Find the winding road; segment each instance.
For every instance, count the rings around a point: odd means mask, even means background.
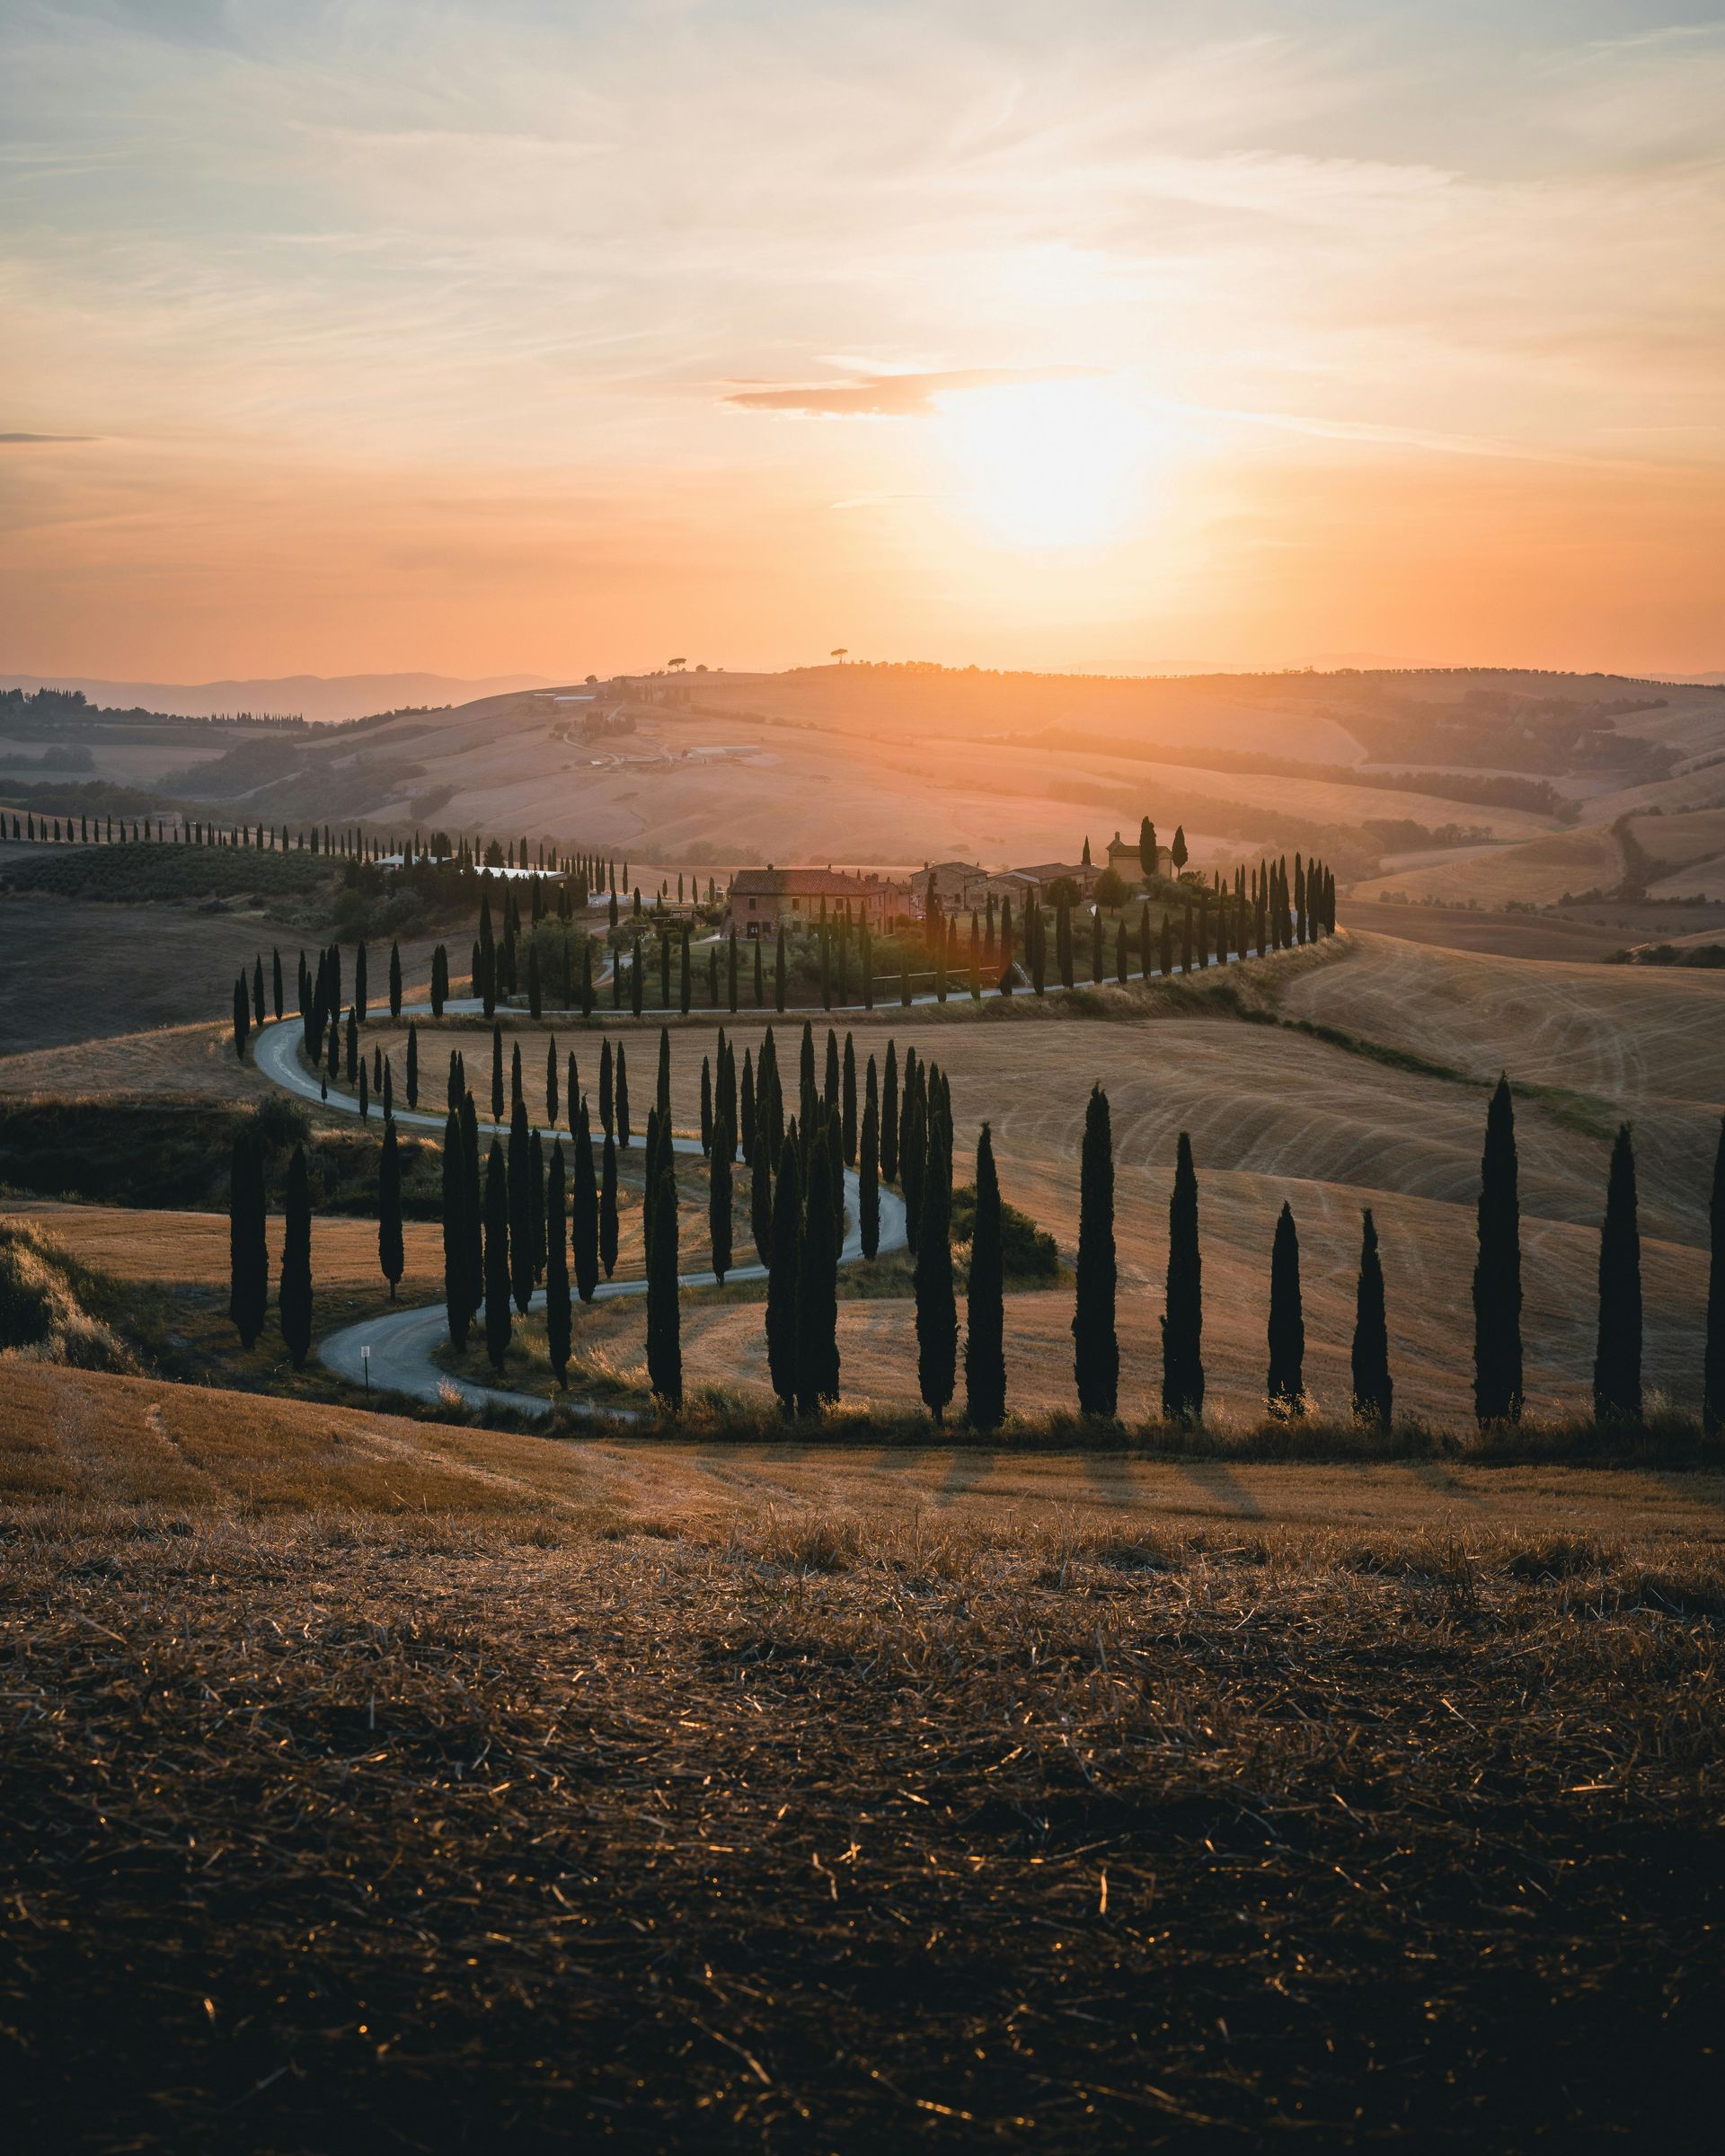
[[[358,1385],[367,1383],[367,1348],[371,1387],[436,1405],[452,1388],[469,1407],[501,1407],[541,1417],[559,1406],[571,1412],[634,1421],[636,1414],[567,1398],[559,1401],[457,1379],[432,1359],[447,1334],[446,1306],[440,1302],[385,1312],[328,1336],[317,1345],[319,1358],[332,1372]],[[296,1017],[269,1023],[253,1038],[255,1067],[284,1090],[317,1104],[358,1116],[358,1101],[344,1092],[322,1093],[320,1082],[301,1060],[302,1026]],[[903,1250],[907,1241],[904,1203],[884,1185],[880,1189],[880,1255]],[[840,1263],[861,1262],[860,1189],[855,1171],[845,1171],[847,1230]],[[398,1125],[444,1133],[446,1117],[398,1108],[394,1113]],[[596,1299],[644,1294],[645,1279],[609,1280],[597,1286]],[[767,1268],[758,1263],[730,1268],[726,1281],[763,1280]],[[672,1146],[677,1153],[702,1156],[699,1138],[674,1135]],[[679,1275],[680,1288],[717,1284],[711,1270]],[[484,1121],[478,1125],[482,1135],[508,1136],[508,1126]],[[544,1290],[535,1293],[529,1308],[544,1310]],[[447,1012],[462,1007],[446,1003]]]

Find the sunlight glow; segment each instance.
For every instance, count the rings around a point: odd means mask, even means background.
[[[1024,549],[1061,549],[1098,545],[1125,536],[1145,515],[1154,472],[1171,446],[1154,417],[1112,381],[1062,380],[959,392],[940,399],[939,445],[953,503],[996,544]]]

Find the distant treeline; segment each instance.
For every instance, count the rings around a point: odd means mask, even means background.
[[[103,707],[92,704],[82,692],[45,688],[33,692],[12,688],[0,691],[0,726],[13,729],[21,720],[26,723],[113,725],[305,728],[308,723],[302,714],[277,714],[246,711],[205,715],[159,712],[138,707]]]

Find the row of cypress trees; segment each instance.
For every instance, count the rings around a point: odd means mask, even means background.
[[[230,1180],[230,1316],[246,1349],[252,1348],[263,1331],[268,1312],[269,1265],[263,1149],[254,1124],[247,1124],[234,1139]],[[278,1294],[279,1325],[294,1368],[302,1368],[311,1343],[313,1308],[310,1228],[311,1210],[309,1175],[303,1145],[296,1145],[289,1163],[284,1208],[284,1250]]]
[[[1519,1420],[1524,1407],[1521,1260],[1513,1099],[1508,1078],[1500,1078],[1488,1111],[1477,1220],[1477,1257],[1473,1283],[1474,1413],[1481,1426]],[[1633,1426],[1643,1416],[1643,1301],[1632,1135],[1625,1122],[1613,1143],[1600,1241],[1593,1403],[1601,1422]],[[1081,1169],[1080,1228],[1074,1320],[1075,1375],[1081,1413],[1111,1419],[1117,1412],[1119,1380],[1112,1149],[1107,1098],[1098,1085],[1087,1107]],[[1196,1177],[1190,1138],[1180,1134],[1171,1203],[1165,1308],[1162,1322],[1163,1415],[1172,1419],[1196,1419],[1203,1409],[1202,1286]],[[1290,1206],[1283,1204],[1271,1248],[1266,1393],[1271,1413],[1296,1417],[1305,1412],[1305,1330],[1296,1226]],[[1364,1211],[1351,1354],[1352,1406],[1358,1418],[1387,1429],[1393,1408],[1384,1276],[1373,1215]],[[1702,1374],[1704,1426],[1712,1435],[1725,1426],[1725,1126],[1723,1121],[1714,1166],[1710,1215],[1712,1251]]]

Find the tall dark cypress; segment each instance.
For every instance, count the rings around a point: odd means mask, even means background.
[[[838,1397],[840,1364],[836,1336],[836,1268],[839,1236],[834,1211],[831,1152],[836,1119],[836,1109],[822,1118],[809,1153],[809,1172],[798,1281],[796,1401],[799,1412],[809,1417]]]
[[[399,1020],[402,1013],[403,995],[402,972],[399,943],[392,941],[388,977],[388,990],[389,1004],[392,1019]]]
[[[268,1259],[262,1149],[252,1127],[248,1125],[234,1138],[230,1182],[230,1315],[244,1348],[252,1348],[262,1331],[267,1316]]]
[[[715,1125],[709,1171],[709,1223],[712,1272],[721,1285],[732,1261],[732,1146],[730,1134],[721,1111]]]
[[[470,1324],[483,1302],[483,1198],[476,1108],[471,1092],[464,1092],[460,1104],[461,1165],[463,1182],[461,1228],[463,1241],[463,1276],[465,1320]]]
[[[457,1353],[464,1351],[471,1315],[467,1299],[463,1214],[464,1186],[462,1167],[462,1140],[460,1118],[453,1104],[447,1114],[441,1165],[442,1232],[445,1303],[450,1339]]]
[[[1612,1153],[1598,1265],[1598,1321],[1594,1379],[1595,1413],[1600,1420],[1639,1421],[1642,1411],[1643,1303],[1635,1171],[1630,1127],[1627,1122],[1620,1127]]]
[[[675,1417],[684,1402],[678,1286],[678,1220],[668,1130],[658,1148],[659,1165],[657,1176],[643,1202],[652,1208],[652,1231],[649,1249],[647,1280],[647,1357],[650,1384],[663,1413]]]
[[[386,1116],[379,1162],[378,1245],[380,1269],[388,1283],[391,1303],[395,1301],[397,1286],[404,1269],[404,1243],[402,1222],[401,1171],[394,1116]]]
[[[247,1039],[251,1029],[251,1006],[243,972],[235,976],[233,994],[233,1036],[236,1059],[243,1061]]]
[[[1170,1207],[1170,1235],[1164,1313],[1162,1323],[1163,1413],[1171,1418],[1196,1418],[1201,1416],[1206,1386],[1201,1351],[1202,1321],[1202,1288],[1197,1184],[1190,1136],[1182,1130],[1178,1140],[1175,1176]]]
[[[577,1056],[572,1048],[568,1052],[565,1076],[564,1099],[564,1111],[570,1134],[574,1136],[579,1115],[585,1106],[579,1089]]]
[[[750,1162],[750,1229],[759,1261],[767,1264],[770,1255],[774,1203],[770,1162],[770,1142],[765,1127],[757,1125]]]
[[[845,1163],[854,1168],[856,1164],[859,1133],[855,1052],[853,1035],[847,1030],[844,1042],[841,1091],[841,1130]]]
[[[508,1169],[501,1141],[492,1139],[486,1168],[484,1202],[484,1314],[487,1353],[495,1371],[501,1374],[512,1332],[510,1308],[509,1195]]]
[[[1001,1426],[1005,1409],[1005,1374],[1004,1357],[1004,1257],[1000,1192],[989,1124],[984,1123],[978,1138],[976,1170],[976,1201],[968,1294],[965,1357],[966,1418],[977,1430],[990,1434]]]
[[[1714,1166],[1710,1210],[1711,1257],[1703,1373],[1703,1418],[1704,1433],[1713,1437],[1725,1429],[1725,1122],[1722,1118]]]
[[[358,945],[355,960],[353,1007],[361,1024],[367,1022],[368,1012],[367,945],[362,941]]]
[[[873,1260],[879,1250],[880,1209],[880,1116],[875,1061],[871,1056],[867,1065],[864,1104],[859,1149],[859,1226],[862,1254],[866,1260]]]
[[[607,1137],[612,1135],[614,1128],[615,1105],[613,1062],[611,1045],[608,1038],[602,1038],[598,1092],[598,1110],[601,1129]]]
[[[1512,1096],[1507,1077],[1500,1076],[1488,1110],[1477,1216],[1477,1257],[1473,1283],[1474,1319],[1474,1397],[1476,1419],[1482,1425],[1502,1419],[1518,1421],[1523,1405],[1522,1299],[1517,1162]]]
[[[905,1206],[907,1241],[913,1254],[917,1249],[921,1225],[927,1154],[926,1104],[922,1082],[922,1068],[907,1052],[899,1135],[900,1157],[900,1188]]]
[[[1117,1264],[1114,1224],[1114,1175],[1110,1106],[1105,1093],[1097,1082],[1087,1103],[1081,1156],[1080,1215],[1074,1317],[1075,1376],[1081,1415],[1111,1419],[1117,1414],[1119,1355],[1116,1326]]]
[[[530,1138],[529,1229],[533,1277],[535,1286],[544,1280],[546,1258],[546,1225],[545,1214],[546,1163],[541,1134],[535,1128]]]
[[[616,1149],[612,1135],[606,1133],[602,1150],[598,1221],[600,1260],[607,1280],[612,1277],[617,1259],[620,1241]]]
[[[554,1034],[548,1037],[545,1082],[546,1118],[547,1127],[555,1131],[560,1119],[559,1082],[559,1069]],[[575,1105],[571,1102],[571,1113]]]
[[[892,1184],[898,1180],[899,1137],[899,1090],[896,1044],[889,1039],[885,1056],[880,1131],[880,1173],[886,1182]]]
[[[703,1154],[711,1155],[713,1140],[713,1107],[712,1077],[710,1059],[703,1056],[700,1083],[700,1138]]]
[[[1393,1383],[1389,1367],[1384,1285],[1376,1233],[1371,1210],[1363,1212],[1361,1249],[1357,1289],[1356,1318],[1351,1356],[1353,1411],[1357,1418],[1386,1432],[1390,1427],[1393,1406]]]
[[[284,1250],[279,1290],[279,1316],[283,1339],[296,1371],[303,1367],[311,1340],[313,1308],[310,1188],[304,1145],[296,1145],[289,1167],[284,1212]]]
[[[1297,1233],[1290,1206],[1285,1202],[1277,1223],[1272,1245],[1268,1333],[1269,1358],[1267,1397],[1271,1413],[1292,1417],[1305,1413],[1304,1371],[1305,1334]]]
[[[768,1275],[765,1321],[770,1383],[786,1417],[795,1410],[799,1369],[798,1339],[798,1302],[802,1235],[800,1148],[793,1131],[787,1130],[774,1182],[772,1219],[766,1258]]]
[[[927,1159],[921,1180],[923,1204],[914,1275],[919,1389],[925,1406],[938,1425],[956,1389],[958,1321],[952,1274],[951,1232],[951,1164],[944,1153],[945,1137],[940,1117],[931,1114],[926,1124]]]
[[[531,1160],[529,1131],[525,1101],[518,1097],[512,1108],[507,1153],[510,1286],[518,1309],[525,1316],[533,1293],[533,1246],[531,1230]]]
[[[594,1300],[599,1268],[599,1210],[591,1134],[585,1103],[581,1104],[573,1137],[574,1161],[571,1210],[571,1238],[576,1291],[583,1303]]]
[[[516,1108],[525,1103],[522,1060],[519,1041],[511,1043],[510,1085],[510,1096],[511,1116]]]
[[[615,1061],[615,1096],[617,1144],[621,1150],[629,1150],[631,1139],[630,1107],[626,1060],[624,1044],[620,1040],[616,1047]]]

